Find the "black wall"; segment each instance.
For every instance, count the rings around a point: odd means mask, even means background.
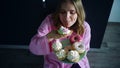
[[[2,10],[1,17],[2,17],[0,21],[1,22],[0,25],[0,44],[13,44],[24,45],[28,45],[32,37],[37,31],[37,29],[41,22],[46,16],[48,14],[54,11],[55,8],[57,3],[56,2],[58,1],[54,0],[46,0],[46,5],[44,8],[42,1],[43,0],[3,0],[5,1],[1,4],[3,5]],[[105,30],[107,23],[110,12],[112,6],[113,0],[83,0],[84,8],[85,6],[86,15],[86,19],[90,25],[91,26],[92,34],[91,43],[91,47],[99,48],[101,44]]]
[[[83,0],[84,5],[86,13],[86,17],[87,15],[86,19],[90,25],[91,27],[91,32],[92,30],[91,35],[92,35],[91,40],[91,47],[94,48],[92,47],[96,48],[100,48],[103,38],[104,34],[108,21],[108,20],[112,6],[113,2],[113,0]]]
[[[0,27],[2,30],[2,32],[0,34],[0,44],[28,44],[30,40],[30,39],[36,32],[36,30],[40,24],[40,23],[45,16],[44,9],[42,7],[42,0],[41,1],[39,0],[5,0],[4,3],[4,10],[3,8],[4,13],[3,20],[0,26]]]

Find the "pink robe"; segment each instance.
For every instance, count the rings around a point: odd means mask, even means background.
[[[48,40],[46,36],[51,30],[54,30],[53,19],[52,21],[51,15],[48,15],[43,21],[42,23],[38,29],[38,33],[32,38],[30,43],[29,48],[32,53],[36,55],[44,55],[44,68],[71,68],[72,64],[64,63],[58,60],[54,53],[53,52],[52,50],[51,52],[51,47],[48,42]],[[88,51],[90,48],[90,44],[91,32],[89,24],[86,22],[84,22],[85,30],[85,31],[83,35],[83,42],[85,45],[86,50]],[[80,61],[78,63],[81,67],[82,68],[90,68],[88,60],[86,54],[85,57]]]

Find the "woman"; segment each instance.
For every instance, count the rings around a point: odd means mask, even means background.
[[[87,52],[90,48],[90,37],[91,39],[90,27],[88,23],[86,22],[85,21],[85,14],[83,6],[81,0],[60,0],[59,4],[56,11],[55,12],[55,13],[49,15],[44,19],[42,23],[39,27],[38,29],[38,33],[32,38],[30,43],[29,48],[32,53],[36,55],[44,55],[44,68],[90,68],[88,60],[86,54],[85,57],[81,59],[78,63],[74,64],[70,64],[64,63],[58,60],[55,55],[51,47],[52,43],[53,40],[55,39],[68,38],[73,35],[76,34],[82,36],[83,39],[82,40],[85,46],[86,52],[87,55]],[[65,35],[61,35],[57,33],[57,29],[58,30],[60,26],[63,26],[71,30],[72,32],[71,34]]]

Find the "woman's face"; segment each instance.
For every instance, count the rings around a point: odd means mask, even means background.
[[[75,23],[77,19],[77,15],[76,10],[74,6],[71,2],[66,2],[68,3],[63,3],[61,6],[61,7],[59,15],[60,20],[63,26],[68,27],[68,28],[72,26],[74,23],[75,25]]]

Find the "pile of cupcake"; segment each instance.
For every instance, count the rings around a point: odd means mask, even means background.
[[[71,37],[70,37],[69,41],[70,39],[70,44],[72,44],[64,47],[63,46],[63,45],[59,39],[57,39],[53,42],[52,47],[52,48],[55,53],[55,54],[59,60],[64,61],[64,60],[68,60],[69,62],[76,63],[80,61],[81,55],[81,54],[85,52],[85,47],[83,43],[82,44],[81,36],[79,35],[75,35]],[[69,34],[71,31],[68,29],[62,26],[61,26],[58,31],[59,34]]]

